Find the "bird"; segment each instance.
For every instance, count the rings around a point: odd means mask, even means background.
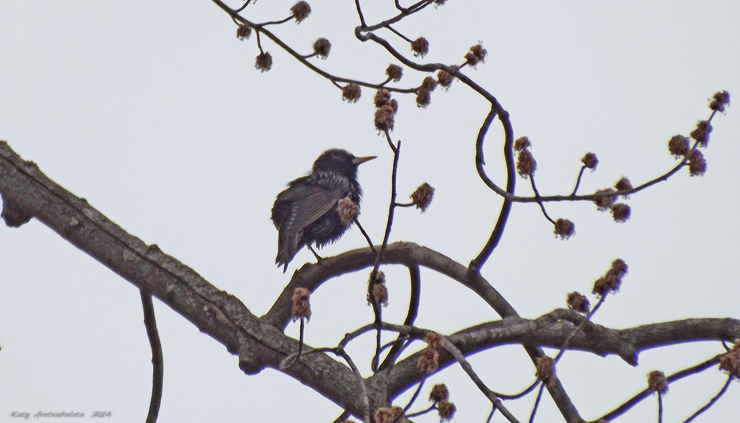
[[[362,190],[357,179],[357,170],[359,165],[377,157],[375,156],[357,157],[342,149],[330,149],[325,151],[316,159],[310,172],[305,176],[296,179],[288,183],[288,187],[277,196],[271,211],[271,219],[278,232],[278,251],[275,264],[283,267],[283,274],[300,249],[306,246],[313,252],[318,260],[322,260],[310,245],[314,244],[320,248],[339,239],[352,223],[344,221],[338,210],[339,200],[350,199],[359,208],[362,194]]]

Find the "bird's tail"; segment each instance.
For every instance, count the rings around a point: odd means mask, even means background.
[[[300,237],[280,234],[278,241],[278,253],[276,259],[276,264],[279,266],[283,265],[283,273],[287,272],[287,266],[293,259],[296,254],[304,245],[299,244],[299,238]]]

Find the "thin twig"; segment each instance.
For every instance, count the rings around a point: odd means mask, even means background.
[[[389,132],[385,130],[386,137],[394,153],[394,159],[392,168],[391,183],[391,198],[390,198],[388,215],[383,242],[380,251],[376,256],[374,265],[372,270],[368,287],[368,295],[371,301],[375,317],[375,325],[380,325],[382,321],[382,312],[380,306],[375,298],[373,286],[377,277],[381,259],[387,247],[390,236],[394,216],[396,193],[396,185],[397,171],[400,154],[401,142],[399,139],[395,148],[391,142]],[[378,327],[376,345],[376,355],[377,357],[381,346],[381,331]]]
[[[342,423],[346,421],[350,415],[350,413],[346,410],[342,412],[342,414],[335,419],[333,423]]]
[[[523,203],[534,202],[550,202],[573,201],[592,201],[609,196],[628,196],[648,188],[660,182],[666,181],[675,174],[682,168],[688,164],[688,159],[685,158],[675,166],[664,174],[646,182],[631,189],[599,194],[577,195],[557,195],[534,197],[525,197],[517,196],[499,187],[489,179],[484,179],[484,182],[495,192],[507,200]],[[716,111],[713,111],[707,122],[710,122],[715,115]],[[693,144],[692,149],[696,149],[699,145],[698,141]],[[470,85],[474,90],[474,86]]]
[[[544,205],[541,201],[537,201],[545,218],[549,221],[554,225],[557,223],[547,214]],[[529,175],[530,183],[531,181],[531,186],[536,198],[539,198],[540,196],[535,184],[534,175]]]
[[[261,45],[260,36],[260,30],[255,30],[256,37],[256,41],[260,54],[264,54],[264,52]]]
[[[360,223],[357,217],[353,220],[367,241],[370,248],[376,256],[378,254],[369,236]]]
[[[515,177],[513,151],[513,130],[507,113],[493,103],[488,114],[479,131],[476,142],[476,168],[481,179],[488,185],[494,184],[487,175],[484,168],[485,161],[483,150],[483,145],[488,129],[494,118],[498,115],[505,132],[504,153],[507,170],[507,193],[513,194],[515,189]],[[478,273],[498,244],[503,234],[512,205],[511,201],[504,199],[500,213],[493,231],[486,244],[475,259],[470,262],[469,269]]]
[[[361,25],[364,29],[366,26],[366,25],[363,14],[361,8],[360,4],[360,0],[355,0],[356,9],[360,20]]]
[[[422,377],[422,378],[419,382],[417,388],[411,398],[407,405],[403,408],[403,412],[396,421],[400,421],[398,420],[403,417],[403,416],[409,409],[417,399],[426,380],[426,377]]]
[[[493,404],[492,409],[486,421],[486,423],[490,423],[490,422],[494,415],[497,408],[495,404],[494,406]]]
[[[163,356],[161,342],[158,333],[154,311],[152,297],[143,291],[140,291],[144,315],[144,321],[152,352],[153,377],[152,382],[152,390],[149,408],[146,423],[155,423],[157,420],[163,393]]]
[[[272,25],[276,25],[285,23],[295,18],[295,17],[296,16],[292,15],[288,17],[281,20],[275,21],[270,21],[262,23],[256,24],[254,26],[255,29],[260,29],[264,27],[265,26]]]
[[[580,170],[575,186],[570,196],[575,196],[579,187],[581,180],[582,176],[584,172],[587,167],[584,164]]]
[[[363,31],[371,32],[381,28],[386,28],[390,25],[399,21],[415,13],[420,11],[426,7],[435,0],[422,0],[406,9],[399,14],[392,18],[383,21],[377,24],[368,26],[364,25],[360,28]],[[360,0],[356,0],[357,3]]]
[[[489,400],[494,405],[500,410],[502,414],[509,422],[514,423],[518,421],[503,405],[494,392],[490,390],[475,372],[470,364],[460,350],[453,344],[443,336],[442,341],[442,347],[450,353],[456,360],[461,367],[480,390]]]
[[[502,399],[507,400],[512,400],[521,398],[525,396],[535,389],[541,381],[539,379],[535,379],[535,381],[521,392],[513,395],[509,395],[498,393],[497,396]]]
[[[622,404],[614,410],[595,420],[602,420],[611,421],[623,414],[654,392],[652,389],[646,388]],[[680,371],[666,377],[666,381],[670,383],[700,372],[712,367],[719,363],[719,361],[724,354],[720,354],[702,363]]]
[[[414,417],[425,414],[435,409],[436,409],[436,402],[433,404],[428,408],[424,410],[408,414],[405,416],[408,418]]]
[[[386,87],[376,84],[333,75],[319,68],[315,65],[304,58],[303,55],[295,51],[279,38],[264,27],[260,27],[256,24],[239,15],[220,0],[211,0],[224,11],[238,24],[246,24],[254,28],[256,33],[264,35],[271,40],[306,67],[338,86],[337,82],[352,83],[370,88],[379,89],[383,88],[393,92],[404,93],[415,93],[415,88],[407,88],[407,89],[391,87]]]
[[[608,292],[601,296],[601,297],[597,303],[587,315],[585,319],[576,327],[566,340],[554,360],[556,363],[563,355],[570,343],[575,337],[590,320],[591,318],[604,302],[607,296]]]
[[[418,265],[408,266],[410,283],[410,293],[409,304],[407,314],[403,324],[406,325],[413,325],[417,317],[420,304],[421,287],[420,270]],[[404,345],[401,341],[406,337],[399,335],[393,344],[393,348],[389,352],[382,364],[378,366],[378,370],[382,370],[390,366],[396,359],[402,350]]]
[[[296,361],[300,359],[300,357],[304,343],[304,333],[305,321],[304,323],[305,318],[301,315],[300,321],[299,338],[299,342],[298,351],[296,357]]]
[[[413,43],[413,40],[412,40],[408,38],[398,31],[393,28],[389,25],[385,27],[405,41],[409,43]]]
[[[393,145],[393,143],[389,133],[389,131],[387,128],[384,132],[385,136],[386,139],[389,145],[389,146],[395,155],[397,152],[397,147]]]
[[[728,389],[733,378],[732,376],[728,376],[728,378],[722,389],[704,406],[687,419],[684,423],[689,423],[705,411],[709,409]]]
[[[242,6],[234,11],[235,13],[239,13],[245,9],[251,2],[253,0],[247,0]]]
[[[538,391],[533,408],[533,409],[530,416],[529,423],[533,423],[542,395],[545,385],[546,384],[542,383]]]

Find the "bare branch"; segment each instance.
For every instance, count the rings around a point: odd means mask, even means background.
[[[163,383],[164,369],[162,347],[157,328],[153,304],[151,296],[142,291],[140,291],[144,315],[144,321],[152,352],[153,377],[152,384],[152,393],[146,423],[155,423],[157,420],[163,392]]]

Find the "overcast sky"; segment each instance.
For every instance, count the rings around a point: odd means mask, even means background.
[[[291,180],[305,173],[322,150],[335,147],[379,158],[359,168],[364,197],[360,219],[376,243],[382,239],[390,187],[391,152],[372,124],[372,90],[365,89],[358,104],[346,104],[333,84],[304,68],[267,39],[263,45],[274,58],[271,72],[254,70],[255,40],[237,41],[232,20],[210,1],[30,2],[0,1],[0,138],[60,185],[80,197],[130,233],[188,265],[214,285],[238,297],[255,315],[266,313],[297,267],[314,258],[308,251],[299,252],[285,275],[274,266],[277,236],[268,215],[276,194]],[[672,134],[689,134],[697,121],[709,117],[708,100],[719,89],[740,96],[740,3],[733,1],[688,2],[495,2],[450,0],[444,6],[423,11],[395,27],[409,37],[427,36],[431,51],[421,62],[459,63],[469,47],[481,41],[489,53],[485,63],[464,71],[496,96],[510,114],[516,136],[529,136],[538,165],[536,180],[541,194],[567,194],[572,190],[583,154],[592,150],[601,160],[596,172],[584,174],[581,193],[610,186],[624,174],[636,185],[662,174],[676,164],[665,147]],[[740,173],[740,112],[732,107],[714,119],[704,178],[691,178],[685,169],[670,180],[631,197],[632,219],[620,225],[589,203],[549,204],[548,213],[574,221],[577,234],[568,241],[559,241],[535,204],[515,204],[503,240],[481,272],[524,317],[535,317],[563,305],[567,291],[587,293],[616,257],[631,266],[618,295],[609,299],[593,320],[614,328],[693,317],[738,317]],[[19,230],[0,226],[0,421],[12,421],[11,412],[111,411],[111,422],[143,421],[148,408],[151,385],[150,353],[137,289],[33,219]],[[486,102],[458,81],[447,92],[437,89],[427,110],[417,108],[412,96],[393,95],[401,103],[392,137],[403,141],[398,183],[401,199],[425,181],[438,189],[429,211],[398,210],[391,239],[418,242],[467,265],[486,242],[500,207],[500,199],[480,182],[474,167],[474,138],[488,110]],[[332,421],[340,408],[291,378],[269,369],[248,378],[237,368],[237,358],[169,308],[155,301],[165,360],[165,383],[160,422],[206,421],[239,422]],[[671,373],[700,362],[722,351],[718,341],[642,352],[634,369],[617,358],[570,352],[562,359],[557,373],[584,418],[595,419],[646,387],[646,374],[655,369]],[[354,2],[311,2],[313,13],[305,22],[272,28],[293,47],[308,54],[315,38],[327,37],[333,45],[329,58],[313,62],[337,75],[380,83],[391,58],[377,46],[354,39]],[[366,271],[327,282],[312,297],[313,316],[307,328],[306,341],[313,346],[334,346],[346,332],[373,320],[365,298]],[[450,280],[425,270],[418,326],[447,333],[498,317],[477,296]],[[532,382],[534,369],[520,346],[510,346],[475,355],[470,362],[494,391],[515,392]],[[664,401],[666,422],[682,421],[721,389],[725,376],[714,369],[672,385]],[[491,407],[456,365],[431,379],[429,384],[447,382],[461,422],[484,422]],[[409,300],[405,269],[387,268],[390,303],[384,318],[401,323]],[[504,186],[501,127],[493,123],[486,145],[487,171]],[[245,14],[256,22],[286,18],[294,1],[261,0],[248,7]],[[724,421],[740,412],[736,382],[721,402],[697,421]],[[321,254],[331,256],[366,244],[355,227]],[[656,421],[656,400],[651,397],[619,421]],[[367,376],[372,340],[367,336],[349,350]],[[562,421],[546,394],[537,422]],[[522,420],[527,420],[534,398],[505,403]],[[368,23],[392,16],[392,0],[384,7],[365,9]],[[418,85],[423,76],[406,69],[400,88]],[[518,178],[517,194],[529,195],[528,182]],[[414,411],[427,406],[427,388]],[[399,50],[411,53],[405,43],[393,39]],[[415,421],[437,422],[433,414]]]

